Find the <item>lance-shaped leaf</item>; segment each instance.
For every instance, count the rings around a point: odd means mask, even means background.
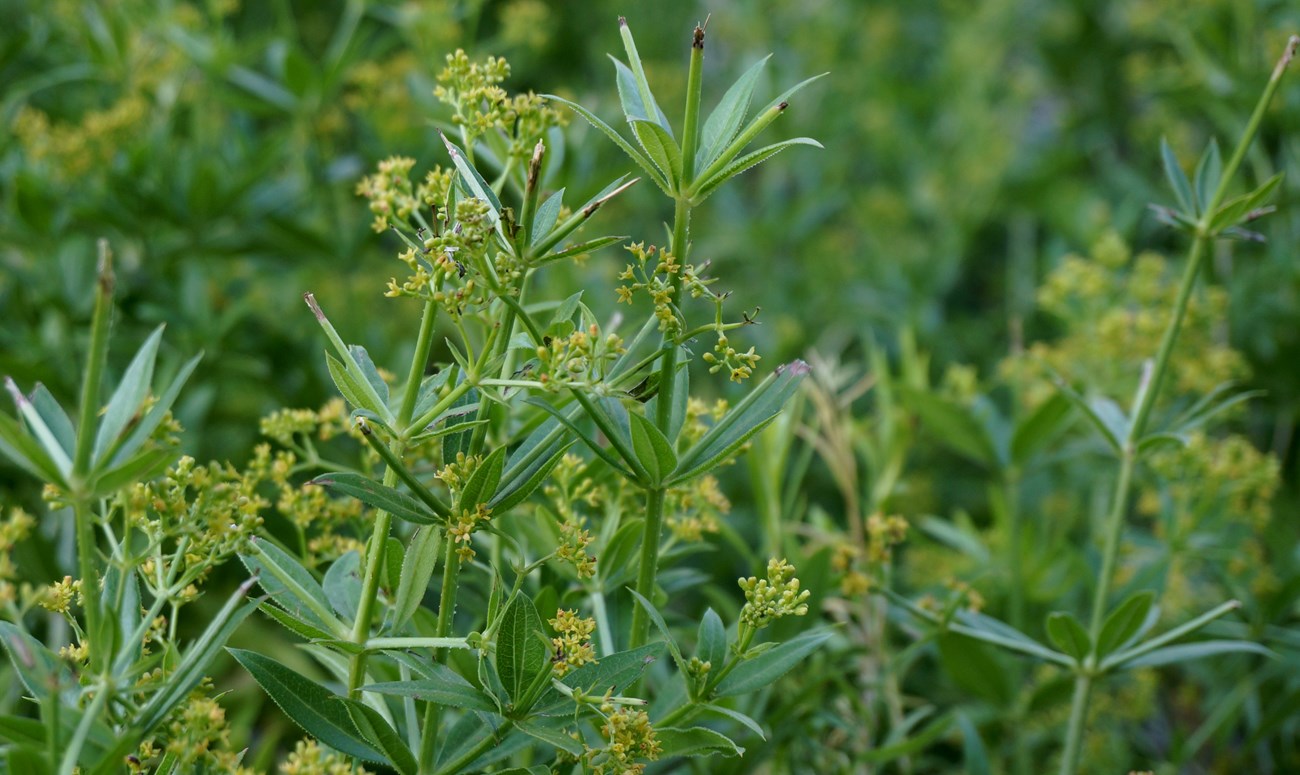
[[[279,605],[295,615],[327,630],[344,634],[349,631],[332,613],[329,602],[320,585],[307,569],[296,560],[278,547],[263,539],[255,538],[251,541],[258,551],[253,554],[240,554],[241,559],[250,573],[257,577],[258,583]]]
[[[667,438],[650,420],[639,414],[630,414],[630,433],[633,450],[647,475],[650,486],[658,486],[672,474],[677,465],[677,456]]]
[[[806,145],[818,148],[823,148],[821,143],[809,137],[799,137],[769,145],[730,162],[707,178],[700,181],[695,185],[692,202],[697,204],[703,201],[728,180],[767,160],[786,149],[796,145]]]
[[[719,696],[728,696],[752,692],[772,684],[829,639],[833,633],[826,628],[802,634],[791,640],[763,652],[752,658],[742,662],[718,685],[715,693]]]
[[[358,734],[340,696],[269,657],[250,651],[230,648],[229,652],[253,677],[263,689],[294,723],[323,743],[347,755],[374,762],[385,762],[386,758]]]
[[[183,387],[204,356],[200,353],[192,358],[183,365],[161,396],[154,402],[145,416],[129,430],[117,445],[109,447],[109,451],[112,455],[112,465],[119,465],[138,450],[152,435],[162,422],[178,398]]]
[[[679,670],[685,673],[687,669],[687,664],[677,643],[661,614],[649,600],[635,590],[629,589],[635,600],[646,612],[651,622],[663,637],[668,650]]]
[[[419,608],[437,564],[440,540],[440,532],[434,528],[422,527],[415,532],[403,557],[393,610],[392,629],[397,630],[402,629]]]
[[[418,763],[413,754],[390,723],[375,709],[363,703],[340,697],[337,701],[343,704],[356,730],[362,738],[373,745],[387,757],[387,761],[402,775],[416,775],[418,771]]]
[[[524,594],[517,594],[503,612],[497,636],[496,651],[496,667],[502,683],[512,701],[518,703],[522,701],[542,671],[549,671],[542,621],[532,600]]]
[[[633,133],[644,151],[660,170],[675,191],[681,183],[682,165],[681,151],[671,136],[657,124],[642,120],[631,121]]]
[[[1122,451],[1124,442],[1127,437],[1129,420],[1117,404],[1108,398],[1096,397],[1090,400],[1075,391],[1062,379],[1057,378],[1052,381],[1059,392],[1084,414],[1097,430],[1101,432],[1103,438],[1114,452],[1118,453]]]
[[[1073,615],[1066,612],[1052,612],[1046,620],[1046,629],[1050,639],[1061,651],[1077,660],[1082,660],[1089,652],[1091,648],[1091,641],[1086,630]]]
[[[666,484],[671,485],[681,483],[710,470],[723,462],[738,450],[743,444],[776,416],[798,387],[809,371],[807,364],[802,361],[795,361],[778,368],[774,374],[765,379],[709,430],[699,441],[680,457],[676,472]]]
[[[565,429],[554,423],[556,442],[531,448],[521,454],[522,447],[513,454],[503,474],[496,493],[487,504],[495,513],[503,513],[527,499],[545,480],[576,440],[564,441],[561,435]]]
[[[410,495],[383,484],[363,475],[351,472],[337,472],[322,475],[312,480],[308,484],[323,486],[355,498],[365,504],[384,511],[399,519],[416,524],[425,525],[442,524],[445,520]]]
[[[731,757],[738,757],[744,754],[744,748],[739,747],[734,741],[721,733],[707,727],[679,728],[655,728],[656,736],[661,746],[661,757],[688,756],[695,758],[704,758],[716,754]]]
[[[1216,139],[1211,138],[1196,168],[1193,179],[1193,186],[1195,191],[1196,205],[1198,214],[1205,212],[1220,183],[1222,176],[1222,161],[1219,147]]]
[[[656,642],[638,648],[624,651],[600,658],[598,662],[589,663],[567,673],[560,681],[563,686],[592,693],[602,693],[609,691],[618,695],[638,679],[644,672],[662,653],[665,644]],[[552,687],[534,707],[534,713],[541,715],[572,715],[574,708],[574,700]]]
[[[768,55],[749,68],[727,91],[704,123],[696,169],[705,169],[732,140],[740,129],[748,110],[756,82],[771,55]]]
[[[372,684],[364,687],[365,691],[392,696],[409,697],[441,705],[469,710],[497,713],[499,709],[492,698],[446,666],[436,663],[427,666],[427,677],[415,680]]]
[[[550,415],[570,430],[591,450],[614,470],[627,479],[637,480],[637,475],[628,469],[621,460],[600,443],[594,435],[577,425],[571,417],[566,415],[539,398],[529,398],[525,403],[539,407]],[[594,407],[596,404],[588,404]]]
[[[1178,201],[1180,207],[1184,212],[1194,216],[1198,214],[1194,195],[1190,184],[1183,170],[1166,139],[1162,137],[1160,149],[1165,173]]]
[[[33,476],[43,481],[66,486],[64,476],[52,458],[32,436],[27,433],[20,423],[6,414],[0,413],[0,453]]]
[[[559,215],[563,206],[563,200],[566,189],[560,188],[542,201],[533,217],[533,222],[529,225],[533,243],[538,243],[550,234],[558,220]]]
[[[1237,225],[1247,219],[1252,213],[1256,213],[1282,182],[1285,173],[1277,173],[1253,191],[1234,198],[1223,204],[1211,218],[1209,229],[1210,233],[1218,233],[1230,227]]]
[[[327,353],[327,365],[337,388],[354,407],[371,411],[387,425],[393,425],[394,418],[386,403],[367,379],[361,366],[357,363],[352,349],[345,344],[320,307],[313,294],[307,293],[304,298],[327,337],[337,359]]]
[[[152,381],[155,362],[164,326],[159,325],[152,333],[136,353],[106,406],[95,440],[93,458],[98,461],[123,432],[147,397]],[[89,428],[82,431],[89,432]]]
[[[625,139],[615,130],[584,107],[556,95],[545,94],[546,99],[563,104],[568,107],[605,135],[642,169],[659,188],[667,194],[672,195],[670,187],[667,180],[652,161],[639,149],[635,147]]]
[[[486,203],[490,210],[490,219],[500,235],[504,238],[501,222],[502,205],[491,186],[466,159],[463,151],[455,144],[450,141],[443,133],[439,132],[451,158],[465,185],[472,195]]]
[[[1097,652],[1098,657],[1104,657],[1117,650],[1126,646],[1132,639],[1141,635],[1145,628],[1154,624],[1154,617],[1149,616],[1153,609],[1155,594],[1149,590],[1133,594],[1107,616],[1098,637]]]
[[[1058,394],[1053,395],[1017,423],[1010,443],[1010,457],[1013,464],[1023,466],[1032,461],[1036,453],[1044,448],[1068,426],[1072,415],[1072,406],[1068,399]]]
[[[713,609],[709,607],[702,618],[698,628],[696,657],[704,662],[710,662],[716,669],[723,664],[727,651],[727,638],[725,628],[719,616]]]
[[[45,458],[51,461],[59,472],[58,482],[63,483],[71,472],[72,462],[69,452],[61,444],[56,433],[50,427],[29,398],[23,394],[11,378],[5,376],[5,384],[27,428],[43,450]]]
[[[502,476],[506,452],[506,447],[499,447],[482,460],[462,487],[457,506],[462,510],[472,510],[480,504],[487,504],[495,492]]]
[[[1276,658],[1276,653],[1261,645],[1253,642],[1240,640],[1208,640],[1193,643],[1179,644],[1156,649],[1122,663],[1123,668],[1130,669],[1161,666],[1192,661],[1209,657],[1235,653],[1247,653]]]
[[[625,79],[633,82],[629,90],[636,97],[623,100],[624,109],[629,118],[638,118],[647,119],[655,122],[671,135],[671,127],[665,115],[658,105],[651,90],[629,26],[624,18],[619,17],[620,31],[628,61],[626,66],[613,57],[618,74],[619,90],[621,100],[625,89],[623,83]]]

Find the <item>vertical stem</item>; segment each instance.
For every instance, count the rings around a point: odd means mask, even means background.
[[[383,510],[377,512],[372,534],[366,548],[366,563],[358,609],[351,636],[352,643],[364,644],[368,637],[381,576],[381,565],[385,554],[384,549],[391,527],[391,516]],[[405,391],[397,419],[397,431],[405,437],[418,399],[419,389],[432,345],[432,334],[438,309],[436,303],[428,301],[423,311],[420,329],[409,369]],[[367,652],[361,651],[350,658],[348,692],[349,697],[355,697],[364,680]],[[391,487],[397,484],[397,471],[388,467],[383,478],[384,485]],[[400,438],[391,441],[390,448],[398,458],[405,452],[405,442]]]
[[[1148,384],[1139,393],[1123,449],[1120,469],[1105,530],[1103,556],[1094,594],[1089,630],[1094,651],[1087,659],[1076,681],[1060,772],[1064,775],[1077,773],[1097,657],[1095,649],[1104,619],[1137,456],[1137,448],[1167,372],[1170,358],[1186,313],[1205,252],[1216,235],[1209,226],[1226,195],[1229,185],[1254,137],[1282,76],[1300,44],[1300,36],[1292,36],[1276,66],[1220,179],[1213,195],[1200,214],[1171,319],[1161,341]]]
[[[98,242],[98,267],[90,346],[80,400],[76,443],[70,482],[73,492],[76,545],[86,627],[85,645],[88,663],[94,670],[105,666],[111,655],[101,649],[96,639],[100,634],[101,611],[99,566],[94,526],[93,500],[83,493],[91,467],[96,434],[94,430],[99,409],[99,393],[106,365],[115,280],[112,267],[112,254],[105,239]]]
[[[435,632],[435,637],[446,637],[450,631],[454,612],[460,562],[456,554],[455,543],[448,534],[445,538],[444,557],[444,566],[440,592],[439,611]],[[423,721],[419,763],[421,772],[432,772],[435,763],[436,745],[441,714],[441,706],[436,703],[430,702],[425,705]],[[434,654],[434,660],[440,662],[445,659],[446,652],[438,649]]]
[[[1023,587],[1022,540],[1022,520],[1018,502],[1019,472],[1013,469],[1005,473],[1003,481],[1003,498],[1008,527],[1008,539],[1007,565],[1011,583],[1009,599],[1010,607],[1010,622],[1014,628],[1023,629],[1025,612]]]
[[[648,601],[653,601],[653,595],[657,573],[657,563],[663,519],[664,489],[655,488],[646,491],[646,516],[639,562],[638,576],[635,589]],[[649,617],[641,605],[635,604],[633,608],[629,648],[634,649],[644,645],[648,633]]]

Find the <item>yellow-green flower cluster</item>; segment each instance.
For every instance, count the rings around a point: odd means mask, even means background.
[[[533,143],[551,127],[563,125],[567,117],[533,93],[510,95],[499,85],[511,74],[508,62],[502,58],[490,57],[482,63],[472,62],[463,50],[447,55],[445,68],[439,73],[434,95],[453,110],[452,122],[463,130],[465,143],[472,147],[477,139],[494,130],[504,134],[508,144],[507,155],[525,159],[531,152]]]
[[[759,629],[786,615],[804,616],[808,611],[806,600],[811,596],[809,591],[800,589],[800,581],[794,576],[795,568],[783,559],[769,559],[766,579],[751,577],[739,580],[739,585],[744,591],[746,601],[740,613],[740,623],[754,629]]]
[[[18,591],[13,582],[16,578],[17,570],[12,558],[13,548],[28,536],[36,521],[26,512],[20,508],[14,507],[9,512],[7,519],[0,523],[0,607],[8,606],[16,601]]]
[[[535,353],[538,360],[538,380],[549,390],[556,391],[575,384],[594,383],[602,381],[605,366],[617,359],[625,350],[623,340],[616,333],[602,336],[597,325],[593,323],[585,330],[575,330],[567,336],[558,336],[550,338],[548,343],[538,346]]]
[[[453,541],[457,546],[456,552],[459,560],[463,563],[473,559],[475,552],[472,546],[472,535],[480,525],[490,520],[492,510],[485,504],[480,503],[473,507],[460,510],[449,524],[447,532],[448,539]]]
[[[601,711],[605,716],[605,721],[600,730],[607,743],[603,749],[588,749],[585,758],[593,775],[639,775],[645,771],[645,765],[637,760],[656,761],[663,750],[645,711],[622,706],[615,707],[613,703],[607,702],[601,706]]]
[[[637,293],[643,293],[649,297],[653,305],[655,318],[659,321],[659,329],[667,334],[679,334],[683,327],[673,305],[675,290],[670,279],[681,271],[681,267],[673,255],[665,251],[661,253],[654,245],[647,246],[642,242],[624,246],[632,255],[635,262],[627,264],[624,271],[617,278],[625,283],[616,289],[618,301],[631,304]],[[659,260],[650,268],[649,261],[659,254]]]
[[[727,369],[731,380],[735,382],[742,382],[751,376],[754,369],[761,358],[752,345],[746,352],[741,352],[732,347],[725,333],[719,333],[716,342],[713,352],[703,353],[702,358],[705,362],[710,364],[709,373],[716,373],[723,369]]]
[[[684,484],[669,489],[665,496],[666,524],[677,540],[696,542],[702,540],[705,533],[716,533],[719,529],[719,516],[730,512],[731,504],[721,490],[715,476],[708,474],[694,479]]]
[[[548,621],[558,635],[551,640],[555,652],[553,661],[555,674],[561,677],[571,670],[597,661],[590,640],[596,626],[595,619],[580,617],[575,610],[559,609],[555,617]]]
[[[305,739],[297,742],[294,750],[278,768],[279,775],[370,775],[369,771],[359,765],[353,766],[345,756],[323,750],[315,740]]]

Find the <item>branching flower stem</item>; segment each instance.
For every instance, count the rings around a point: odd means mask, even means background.
[[[1077,773],[1092,690],[1102,674],[1097,668],[1096,648],[1104,621],[1138,455],[1138,448],[1153,406],[1167,374],[1171,354],[1176,343],[1204,257],[1217,234],[1211,228],[1212,219],[1224,201],[1230,183],[1239,168],[1286,69],[1300,43],[1300,38],[1293,35],[1272,74],[1231,157],[1225,165],[1216,190],[1200,212],[1171,319],[1164,333],[1153,364],[1143,378],[1132,413],[1132,419],[1122,446],[1119,470],[1109,512],[1104,527],[1104,548],[1094,596],[1088,632],[1094,649],[1076,678],[1060,771],[1064,775]]]

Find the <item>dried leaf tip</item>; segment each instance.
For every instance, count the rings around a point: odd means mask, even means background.
[[[809,364],[801,359],[797,359],[794,361],[777,367],[776,371],[778,375],[788,372],[793,376],[803,376],[811,371]]]
[[[1274,78],[1279,77],[1283,71],[1287,68],[1294,57],[1299,46],[1300,48],[1300,35],[1292,35],[1288,40],[1282,56],[1278,62],[1274,72]]]
[[[312,311],[318,321],[324,321],[325,317],[323,312],[316,300],[313,293],[308,292],[304,294],[304,300]]]
[[[784,111],[789,107],[789,103],[786,101],[782,101],[777,107],[777,111]]]
[[[112,267],[112,252],[108,240],[101,237],[97,242],[98,259],[97,264],[97,281],[102,295],[109,296],[113,295],[115,284],[115,278]]]
[[[620,27],[627,27],[627,22],[626,17],[622,16],[618,16],[618,23]]]
[[[5,376],[4,381],[6,389],[10,394],[16,405],[21,409],[30,405],[30,401],[21,391],[14,380],[9,376]]]
[[[698,25],[694,28],[692,46],[697,49],[704,49],[704,44],[705,30],[703,25]]]

